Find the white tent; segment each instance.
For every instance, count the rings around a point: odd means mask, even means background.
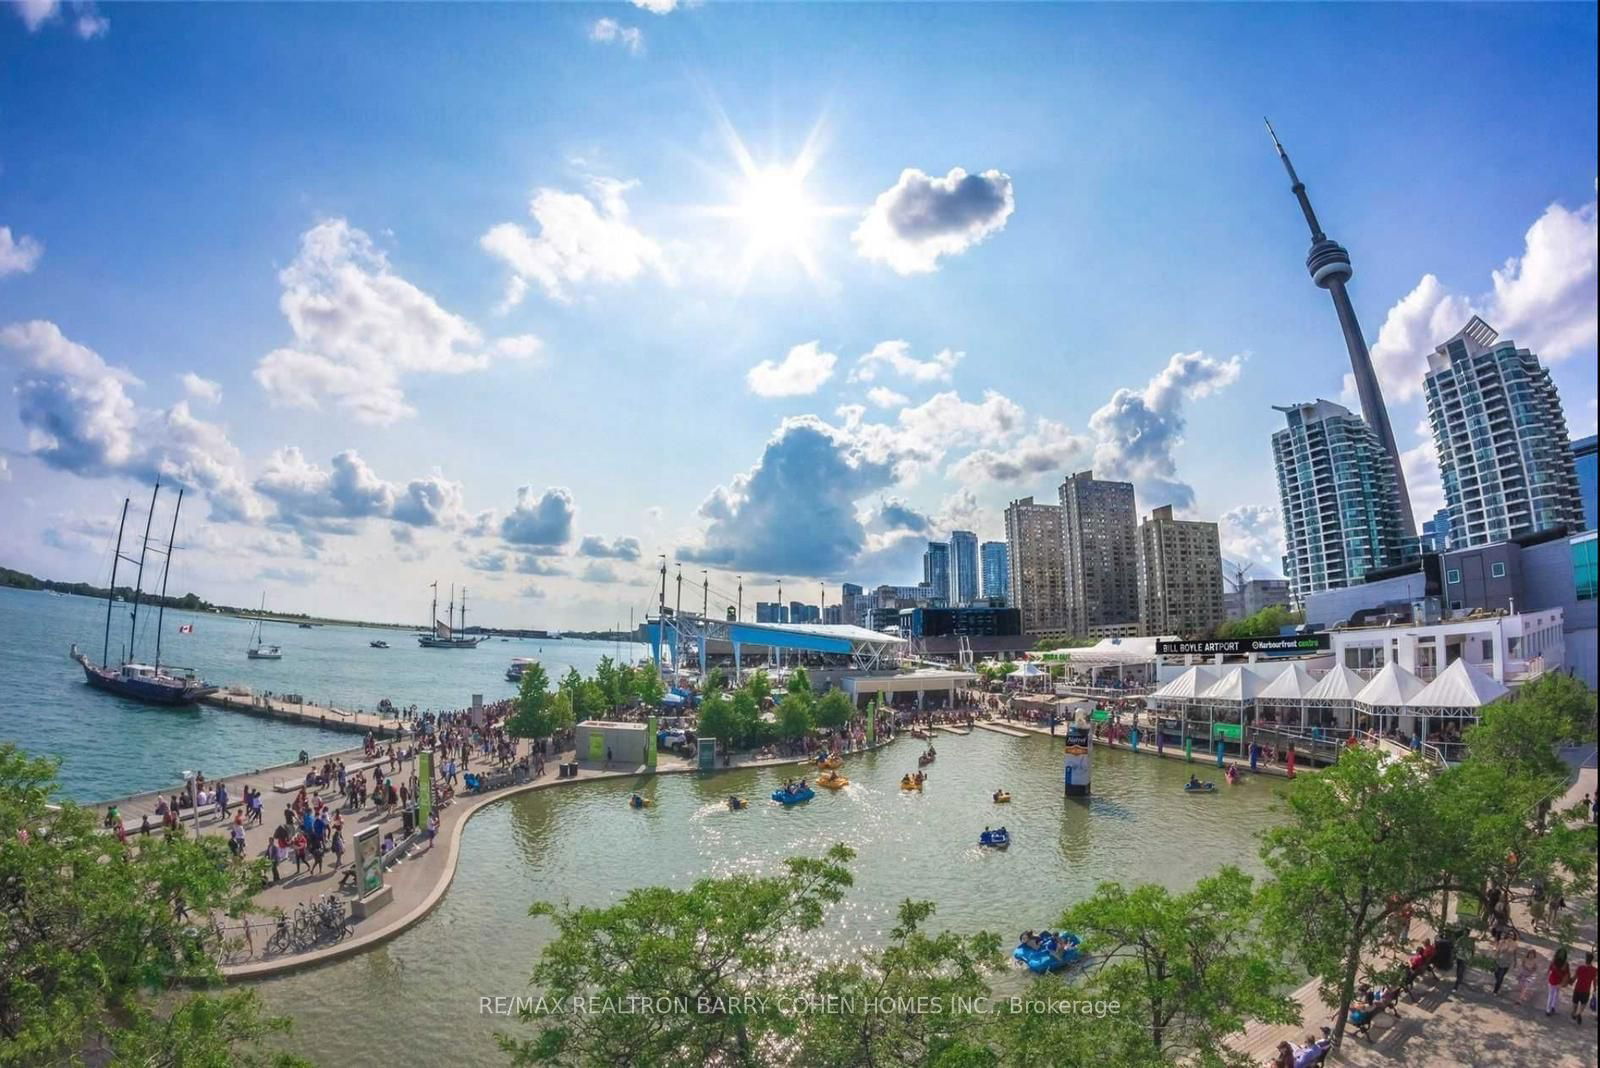
[[[1316,681],[1302,664],[1294,663],[1285,669],[1256,696],[1263,701],[1276,702],[1297,701],[1301,699],[1316,685]]]
[[[1412,697],[1407,703],[1408,707],[1423,709],[1478,709],[1510,693],[1508,688],[1480,670],[1472,667],[1464,659],[1458,659]]]
[[[1197,665],[1188,668],[1178,676],[1156,690],[1149,696],[1153,698],[1178,700],[1195,699],[1217,682],[1217,675],[1210,669]]]
[[[1304,700],[1352,702],[1359,691],[1366,685],[1366,681],[1354,670],[1341,666],[1335,666],[1304,695]]]
[[[1425,688],[1425,684],[1396,661],[1391,661],[1369,681],[1354,698],[1355,702],[1370,708],[1380,707],[1396,708],[1408,705],[1415,696]]]
[[[1034,678],[1047,675],[1047,671],[1031,661],[1025,661],[1006,677],[1023,679]]]
[[[1267,684],[1261,676],[1245,667],[1229,667],[1216,682],[1199,696],[1206,700],[1236,702],[1246,702],[1254,700]]]

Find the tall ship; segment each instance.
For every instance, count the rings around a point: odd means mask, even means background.
[[[161,643],[166,589],[183,489],[179,491],[162,569],[161,592],[158,602],[154,658],[150,664],[134,660],[144,565],[150,548],[150,530],[160,486],[158,479],[153,489],[150,510],[137,560],[122,553],[123,534],[130,501],[126,497],[121,515],[107,598],[107,609],[101,662],[97,665],[74,644],[70,655],[81,665],[89,686],[125,697],[160,705],[179,705],[191,703],[219,689],[197,678],[193,669],[178,669],[185,674],[179,675],[161,663]],[[110,664],[109,647],[114,605],[125,600],[115,592],[117,571],[120,561],[138,565],[130,613],[129,643],[120,664],[114,667]]]
[[[465,634],[466,602],[467,589],[463,587],[460,612],[461,630],[457,631],[454,589],[451,585],[448,615],[448,623],[437,619],[437,581],[429,586],[433,591],[430,614],[432,621],[432,630],[418,635],[417,639],[420,646],[424,648],[463,649],[474,648],[483,640],[483,636],[470,636]]]

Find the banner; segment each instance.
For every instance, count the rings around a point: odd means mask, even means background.
[[[352,838],[353,850],[353,862],[358,875],[358,897],[364,898],[383,887],[383,869],[379,826],[374,825],[358,830]]]
[[[1192,737],[1185,736],[1183,748],[1186,762],[1192,762],[1193,758],[1192,749]]]
[[[1224,755],[1225,743],[1221,740],[1216,741],[1216,763],[1218,768],[1224,767]]]
[[[645,758],[645,767],[653,772],[657,768],[658,739],[658,717],[653,715],[648,717],[646,723]]]
[[[1156,642],[1157,656],[1202,655],[1233,655],[1253,653],[1302,653],[1324,651],[1331,649],[1331,637],[1326,631],[1314,634],[1259,638],[1185,641],[1181,640]]]
[[[876,730],[876,716],[878,704],[877,699],[873,698],[866,709],[866,740],[869,748],[875,747],[877,743]]]
[[[432,779],[433,775],[433,754],[431,750],[420,750],[417,756],[418,795],[417,799],[418,823],[419,829],[426,829],[432,809],[433,795]]]
[[[588,760],[592,762],[601,763],[605,762],[606,752],[605,735],[600,731],[592,731],[589,736],[589,749]]]

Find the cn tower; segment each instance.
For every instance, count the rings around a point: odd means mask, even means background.
[[[1346,287],[1353,271],[1348,252],[1323,232],[1308,198],[1305,185],[1300,181],[1286,152],[1267,121],[1269,133],[1291,181],[1291,189],[1298,201],[1311,233],[1311,246],[1306,259],[1307,269],[1316,285],[1329,291],[1343,332],[1364,419],[1374,431],[1393,464],[1399,493],[1402,531],[1408,537],[1416,537],[1416,528],[1400,459],[1375,370]]]

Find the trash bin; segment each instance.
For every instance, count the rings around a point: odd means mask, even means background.
[[[1454,959],[1454,943],[1457,932],[1451,929],[1442,930],[1436,941],[1436,952],[1434,960],[1435,969],[1442,972],[1453,967]]]

